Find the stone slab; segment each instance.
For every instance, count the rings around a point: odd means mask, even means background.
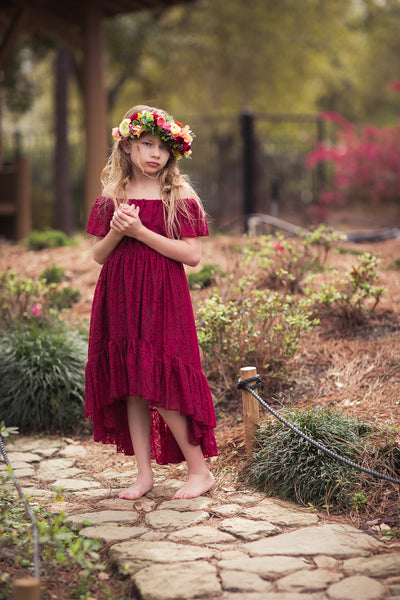
[[[290,593],[282,592],[276,593],[272,592],[254,593],[250,592],[238,593],[225,592],[218,600],[327,600],[327,598],[323,592],[319,592],[305,595],[300,593]]]
[[[133,542],[126,541],[113,546],[110,551],[113,556],[118,560],[122,561],[126,560],[143,561],[149,561],[157,563],[176,563],[203,559],[208,560],[213,556],[214,551],[210,549],[197,546],[184,545],[162,540],[156,544],[149,541],[141,541],[140,539]],[[175,571],[175,564],[173,568]]]
[[[371,578],[362,575],[356,576],[358,575],[346,578],[337,583],[333,584],[327,591],[328,600],[380,600],[385,597],[385,587],[379,582]]]
[[[365,558],[365,557],[350,559],[344,562],[343,567],[344,572],[351,575],[360,574],[371,577],[386,577],[395,576],[400,574],[400,553],[391,553],[389,554],[383,554]]]
[[[119,511],[103,510],[105,511],[81,513],[67,516],[68,523],[82,527],[86,521],[92,525],[117,523],[124,524],[130,523],[135,524],[138,518],[138,513],[135,511]]]
[[[200,497],[188,499],[176,499],[162,502],[159,506],[159,510],[163,510],[170,509],[184,512],[187,511],[200,511],[209,509],[213,502],[211,498],[200,496]]]
[[[101,539],[106,543],[130,539],[139,537],[148,531],[146,528],[133,526],[100,525],[98,526],[91,526],[81,529],[79,533],[80,536],[92,539]]]
[[[266,559],[265,557],[258,557],[252,558],[242,555],[241,557],[237,557],[230,559],[224,559],[219,562],[218,566],[223,569],[239,571],[251,572],[267,579],[271,578],[282,577],[291,573],[307,569],[311,569],[314,567],[304,559],[287,556],[270,556]]]
[[[70,444],[59,451],[59,453],[60,457],[71,458],[85,458],[87,455],[87,450],[83,446]]]
[[[12,467],[14,462],[21,462],[31,463],[40,462],[41,457],[38,453],[24,452],[15,451],[7,453],[8,459]]]
[[[313,556],[322,554],[339,558],[350,558],[361,554],[365,551],[376,550],[383,545],[372,537],[350,526],[333,524],[328,524],[320,526],[303,528],[271,538],[263,539],[241,545],[241,550],[247,552],[252,556],[284,555],[301,556]]]
[[[173,569],[169,566],[160,565],[150,566],[142,569],[133,575],[132,579],[140,594],[141,600],[189,600],[195,598],[212,598],[220,595],[222,591],[217,576],[216,568],[205,562],[189,562],[179,565],[174,565]]]
[[[73,489],[67,490],[63,489],[63,496],[67,496],[70,500],[73,499],[82,499],[86,500],[102,498],[109,498],[110,494],[110,489],[94,488],[96,489],[89,489],[77,490]]]
[[[70,467],[63,469],[39,469],[39,470],[36,476],[38,480],[45,481],[54,481],[61,478],[66,479],[70,479],[75,477],[85,472],[83,470],[75,467]]]
[[[173,533],[167,536],[169,540],[177,542],[188,542],[197,545],[203,545],[227,543],[233,543],[237,540],[235,537],[227,533],[221,531],[213,527],[204,525],[199,525],[197,526],[189,527]]]
[[[236,571],[222,570],[220,573],[221,581],[223,589],[232,592],[270,592],[272,589],[272,584],[262,579],[261,577],[254,573]]]
[[[51,484],[51,487],[54,489],[62,488],[63,491],[75,491],[96,488],[100,488],[100,483],[92,480],[76,479],[72,479],[66,478],[68,479],[58,479]]]
[[[185,528],[192,525],[196,525],[203,522],[210,517],[209,516],[208,512],[203,511],[181,512],[169,509],[170,510],[160,510],[148,513],[145,517],[145,521],[146,525],[152,528],[168,531],[173,531]]]
[[[290,574],[280,579],[277,583],[277,587],[279,591],[292,592],[299,592],[304,594],[309,593],[326,590],[328,586],[339,581],[343,578],[343,574],[323,569],[315,569],[317,570],[300,571]]]
[[[303,526],[312,525],[318,522],[319,518],[316,514],[310,512],[306,512],[294,507],[282,505],[269,499],[265,499],[257,505],[250,508],[245,509],[240,512],[240,516],[257,520],[264,520],[277,525],[289,527],[296,526]]]
[[[231,534],[240,539],[247,541],[255,540],[269,536],[275,535],[281,532],[281,529],[277,526],[265,521],[256,521],[238,517],[222,520],[217,526],[221,530]]]
[[[241,505],[232,503],[233,504],[228,504],[216,505],[212,506],[211,511],[214,514],[221,517],[232,517],[237,515],[242,509]]]

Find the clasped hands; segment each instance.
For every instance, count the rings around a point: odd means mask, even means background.
[[[140,207],[131,206],[127,204],[121,204],[115,211],[111,220],[110,227],[121,234],[136,238],[143,226],[139,216]]]

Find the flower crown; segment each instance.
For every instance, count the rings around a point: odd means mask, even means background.
[[[192,152],[191,145],[194,135],[191,131],[188,124],[184,126],[169,115],[160,115],[156,113],[142,112],[135,112],[129,117],[123,119],[119,126],[112,129],[112,137],[116,140],[126,140],[130,138],[138,138],[143,132],[150,133],[154,136],[159,138],[172,148],[173,155],[177,158],[184,156],[189,158]]]

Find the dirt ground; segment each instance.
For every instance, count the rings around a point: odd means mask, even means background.
[[[400,262],[400,239],[396,238],[385,241],[358,244],[344,243],[344,247],[370,252],[382,259],[379,268],[380,283],[386,290],[369,324],[350,332],[338,331],[333,327],[319,327],[303,338],[302,347],[295,360],[292,381],[285,393],[299,406],[312,403],[327,404],[368,421],[395,426],[400,425],[400,270],[388,269],[397,258]],[[47,266],[57,265],[65,268],[65,282],[82,293],[79,299],[64,315],[73,324],[88,326],[94,291],[100,268],[91,258],[91,242],[85,235],[77,238],[77,245],[33,252],[21,246],[5,242],[0,242],[0,271],[10,269],[33,278],[39,277]],[[231,407],[224,405],[223,410],[217,409],[217,427],[216,432],[220,455],[218,464],[227,471],[226,486],[230,485],[229,479],[246,459],[239,391]],[[225,269],[229,256],[229,246],[246,240],[241,236],[212,236],[204,240],[202,263],[218,264]],[[356,257],[350,253],[342,254],[331,252],[329,263],[344,271],[355,263]],[[192,296],[195,309],[204,292],[193,291]]]

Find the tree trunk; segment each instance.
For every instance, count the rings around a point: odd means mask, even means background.
[[[55,159],[55,197],[53,222],[55,228],[63,231],[68,235],[73,234],[74,224],[74,219],[73,200],[71,188],[70,157],[70,150],[68,140],[68,86],[72,63],[70,47],[66,44],[59,48],[55,61],[55,151],[54,155]]]

